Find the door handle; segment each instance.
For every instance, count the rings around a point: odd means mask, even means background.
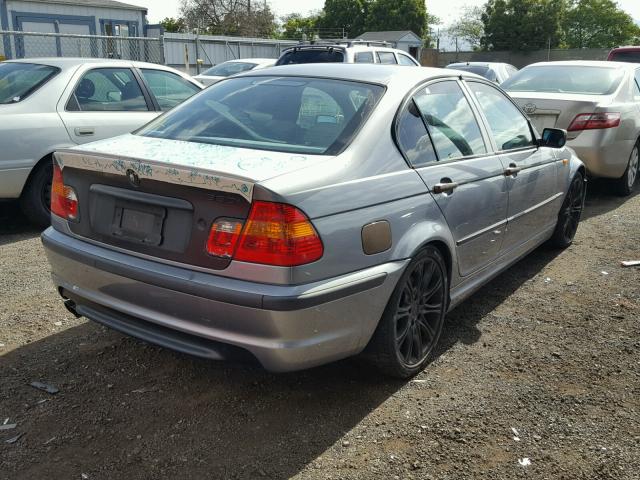
[[[74,129],[75,134],[78,136],[91,136],[95,134],[95,128],[93,127],[79,127]]]
[[[522,167],[518,167],[515,163],[511,163],[508,168],[507,167],[504,171],[504,175],[507,176],[513,176],[520,172],[522,169]]]
[[[458,187],[458,183],[449,181],[450,182],[443,182],[435,184],[433,188],[433,192],[437,194],[442,193],[452,192],[454,190]]]

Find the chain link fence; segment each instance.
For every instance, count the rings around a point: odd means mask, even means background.
[[[66,57],[107,58],[131,60],[165,64],[163,38],[129,37],[122,37],[87,35],[47,33],[33,33],[17,31],[0,31],[0,60],[9,59],[45,57]]]

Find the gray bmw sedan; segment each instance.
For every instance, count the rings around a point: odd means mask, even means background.
[[[585,169],[569,148],[565,148],[566,131],[546,128],[540,137],[511,99],[494,84],[476,75],[437,69],[386,66],[321,64],[266,69],[223,80],[132,134],[56,152],[52,198],[52,226],[41,236],[52,268],[54,282],[69,311],[159,345],[211,359],[251,357],[273,372],[304,369],[360,353],[389,375],[407,378],[424,369],[441,334],[445,314],[497,274],[547,240],[559,248],[571,245],[583,209]]]

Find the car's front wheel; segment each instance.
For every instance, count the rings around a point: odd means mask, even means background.
[[[627,168],[621,178],[616,180],[618,193],[622,196],[629,196],[633,191],[637,180],[640,167],[640,153],[638,144],[636,144],[633,149],[630,156]]]
[[[34,224],[40,227],[47,227],[50,223],[50,203],[52,179],[53,171],[51,162],[43,161],[33,171],[20,199],[21,208],[26,217]]]
[[[427,364],[441,334],[447,307],[449,281],[445,261],[437,248],[428,246],[417,254],[409,264],[392,295],[372,339],[364,355],[384,373],[399,378],[408,378],[422,371]]]

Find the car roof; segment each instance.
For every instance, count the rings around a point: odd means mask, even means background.
[[[112,64],[133,65],[148,68],[168,69],[170,68],[163,65],[152,63],[128,60],[113,59],[95,58],[69,57],[41,57],[37,58],[31,58],[11,60],[7,60],[4,62],[19,63],[26,63],[47,65],[62,68],[69,68],[87,64],[93,65],[96,64]]]
[[[629,51],[640,51],[640,46],[620,46],[612,49],[610,53],[612,52]]]
[[[471,73],[463,73],[459,71],[430,67],[424,67],[410,68],[406,66],[394,65],[368,64],[334,63],[309,63],[305,64],[296,64],[273,67],[246,72],[236,76],[234,78],[249,76],[291,76],[338,79],[359,82],[374,83],[386,86],[393,82],[400,84],[404,83],[413,85],[423,80],[440,77],[458,77],[462,75],[478,78],[483,78]]]
[[[512,65],[507,63],[501,62],[458,62],[447,65],[447,68],[452,67],[473,66],[488,67],[488,68],[500,66],[510,66]]]
[[[239,63],[243,62],[254,63],[263,63],[276,62],[278,58],[241,58],[237,59],[234,59],[223,62],[222,61],[219,65],[223,63]]]
[[[534,66],[563,66],[586,67],[620,68],[621,69],[633,69],[637,68],[637,65],[631,63],[610,61],[602,60],[603,61],[591,60],[590,61],[584,60],[573,60],[569,61],[538,62],[527,66],[529,67]]]

